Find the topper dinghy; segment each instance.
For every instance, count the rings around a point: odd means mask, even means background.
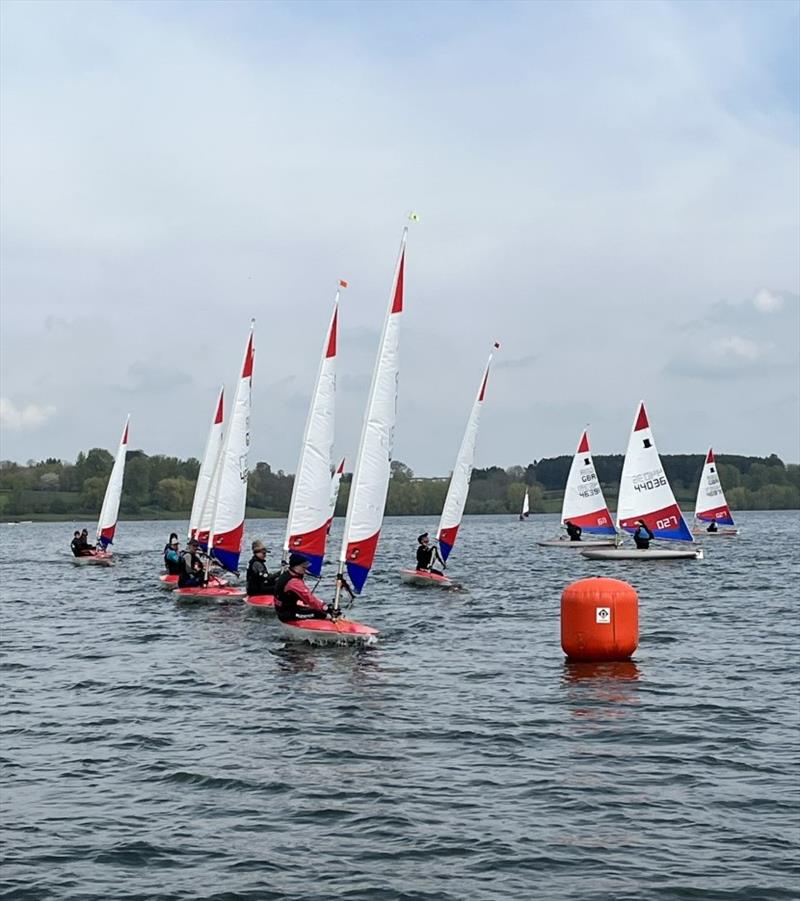
[[[692,531],[696,535],[726,537],[731,537],[738,534],[730,509],[726,501],[717,469],[713,448],[709,448],[702,471],[697,494],[695,509],[695,519],[700,523],[714,523],[718,527],[710,531],[708,526],[695,526]]]
[[[343,460],[338,471],[331,476],[331,459],[335,430],[335,393],[338,316],[340,293],[337,289],[329,327],[325,334],[320,363],[305,426],[290,502],[283,548],[283,562],[287,563],[290,553],[302,553],[309,561],[308,571],[318,578],[321,574],[332,514],[331,505],[335,506]],[[249,606],[264,611],[274,610],[274,598],[270,595],[250,595],[244,599]]]
[[[562,525],[569,522],[581,528],[583,533],[600,537],[587,541],[583,540],[573,541],[566,536],[537,542],[540,547],[556,547],[583,550],[588,547],[614,547],[616,534],[611,514],[608,510],[596,472],[589,445],[588,431],[584,430],[581,437],[569,471],[562,505],[561,520]],[[603,536],[611,537],[604,540]]]
[[[437,531],[437,541],[443,563],[446,564],[455,544],[465,508],[473,468],[477,435],[488,382],[488,378],[493,357],[493,351],[489,356],[470,413],[451,477]],[[445,576],[422,570],[401,570],[401,579],[404,583],[422,587],[453,587],[452,581]],[[494,342],[494,350],[499,349],[499,343]]]
[[[528,519],[530,510],[529,497],[529,490],[526,488],[525,494],[523,500],[522,509],[519,518],[520,521],[524,521]]]
[[[692,543],[693,539],[664,472],[643,401],[637,410],[626,453],[621,478],[617,509],[617,527],[620,531],[635,532],[641,519],[659,541]],[[702,558],[703,551],[692,548],[667,549],[656,546],[640,552],[626,547],[583,549],[583,556],[592,559],[651,560],[663,559]]]
[[[128,443],[130,417],[128,415],[104,496],[96,532],[97,545],[91,555],[71,558],[74,565],[92,565],[113,566],[112,553],[109,547],[113,542],[117,522],[123,482]]]
[[[248,455],[250,440],[250,420],[252,377],[254,358],[253,324],[252,323],[234,403],[222,449],[209,485],[208,496],[213,499],[207,542],[209,556],[208,567],[213,561],[229,572],[237,574],[244,528],[248,473]],[[206,585],[176,588],[173,593],[177,600],[227,600],[244,597],[246,593],[244,589],[224,584],[218,579],[207,576]],[[201,536],[203,523],[200,519]]]
[[[380,535],[391,472],[391,458],[396,417],[398,375],[399,327],[403,310],[405,257],[407,234],[407,227],[403,232],[390,300],[385,319],[369,393],[348,501],[333,608],[338,613],[346,568],[356,596],[361,593],[373,563]],[[371,627],[340,617],[331,620],[296,620],[280,623],[286,638],[313,643],[375,642],[378,631]]]

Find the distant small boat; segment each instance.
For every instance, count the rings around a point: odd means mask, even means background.
[[[522,508],[519,518],[520,521],[524,521],[528,519],[530,510],[529,499],[529,490],[526,488],[525,494],[523,499]]]
[[[693,534],[712,537],[731,537],[738,534],[730,509],[726,501],[717,469],[713,448],[709,448],[701,474],[695,506],[695,518],[698,522],[715,524],[717,528],[711,529],[707,526],[701,528],[696,525],[693,529]]]
[[[593,461],[589,445],[588,430],[583,430],[568,475],[562,506],[561,519],[562,525],[568,522],[580,527],[583,533],[594,536],[616,536],[612,516],[607,507]],[[615,546],[615,540],[607,540],[597,539],[572,541],[565,534],[556,538],[537,542],[539,546],[564,548],[581,550],[587,547]]]
[[[454,547],[466,504],[474,461],[475,449],[481,413],[485,398],[493,353],[490,353],[470,413],[451,477],[437,532],[437,541],[442,559],[446,563]],[[401,580],[407,584],[443,587],[450,587],[454,584],[449,578],[424,571],[404,569],[401,573]],[[495,343],[493,348],[498,349],[500,344]]]
[[[122,435],[104,496],[96,532],[97,545],[91,555],[72,557],[72,564],[77,565],[92,565],[109,566],[113,565],[112,554],[109,548],[114,539],[123,484],[129,434],[130,416],[127,416]]]
[[[625,457],[621,478],[617,514],[617,529],[634,533],[640,520],[645,522],[657,539],[672,542],[693,542],[692,536],[664,472],[643,401],[638,406]],[[626,547],[586,549],[581,554],[590,559],[647,560],[703,557],[703,551],[688,547],[670,549],[656,546],[642,551]]]

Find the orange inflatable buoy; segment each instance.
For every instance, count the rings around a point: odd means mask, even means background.
[[[561,646],[569,660],[581,661],[628,660],[636,649],[638,644],[638,595],[634,588],[624,581],[608,578],[589,578],[573,583],[563,591],[561,601]]]

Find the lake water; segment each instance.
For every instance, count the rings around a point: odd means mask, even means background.
[[[400,585],[396,569],[412,561],[418,532],[437,527],[433,518],[387,520],[375,569],[353,614],[382,631],[378,645],[362,649],[285,644],[274,620],[238,605],[180,607],[157,584],[161,551],[173,523],[120,523],[114,569],[72,567],[67,556],[72,524],[3,525],[2,620],[4,707],[2,721],[3,899],[154,899],[414,901],[521,899],[600,901],[797,899],[800,895],[798,852],[800,823],[797,512],[740,514],[740,538],[706,540],[706,560],[641,564],[591,562],[572,552],[537,548],[534,540],[554,534],[556,516],[466,518],[448,572],[467,586],[460,592],[426,591]],[[640,594],[640,645],[633,663],[566,666],[559,642],[559,599],[566,584],[589,575],[611,575],[631,582]],[[247,535],[279,548],[284,521],[253,521]],[[336,520],[333,537],[336,550],[343,522]]]

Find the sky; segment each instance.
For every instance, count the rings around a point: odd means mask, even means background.
[[[115,446],[126,414],[131,413],[131,446],[152,453],[200,457],[219,384],[235,385],[251,317],[257,319],[251,454],[293,472],[337,279],[349,280],[340,315],[336,454],[353,460],[402,229],[412,209],[421,219],[410,226],[395,455],[422,476],[450,471],[492,341],[500,340],[483,413],[475,465],[512,465],[573,451],[587,423],[595,454],[624,452],[638,400],[645,399],[661,453],[778,454],[788,462],[800,461],[800,163],[799,63],[800,5],[796,2],[470,2],[59,2],[5,0],[0,7],[0,387],[3,459],[75,458],[80,449]]]

